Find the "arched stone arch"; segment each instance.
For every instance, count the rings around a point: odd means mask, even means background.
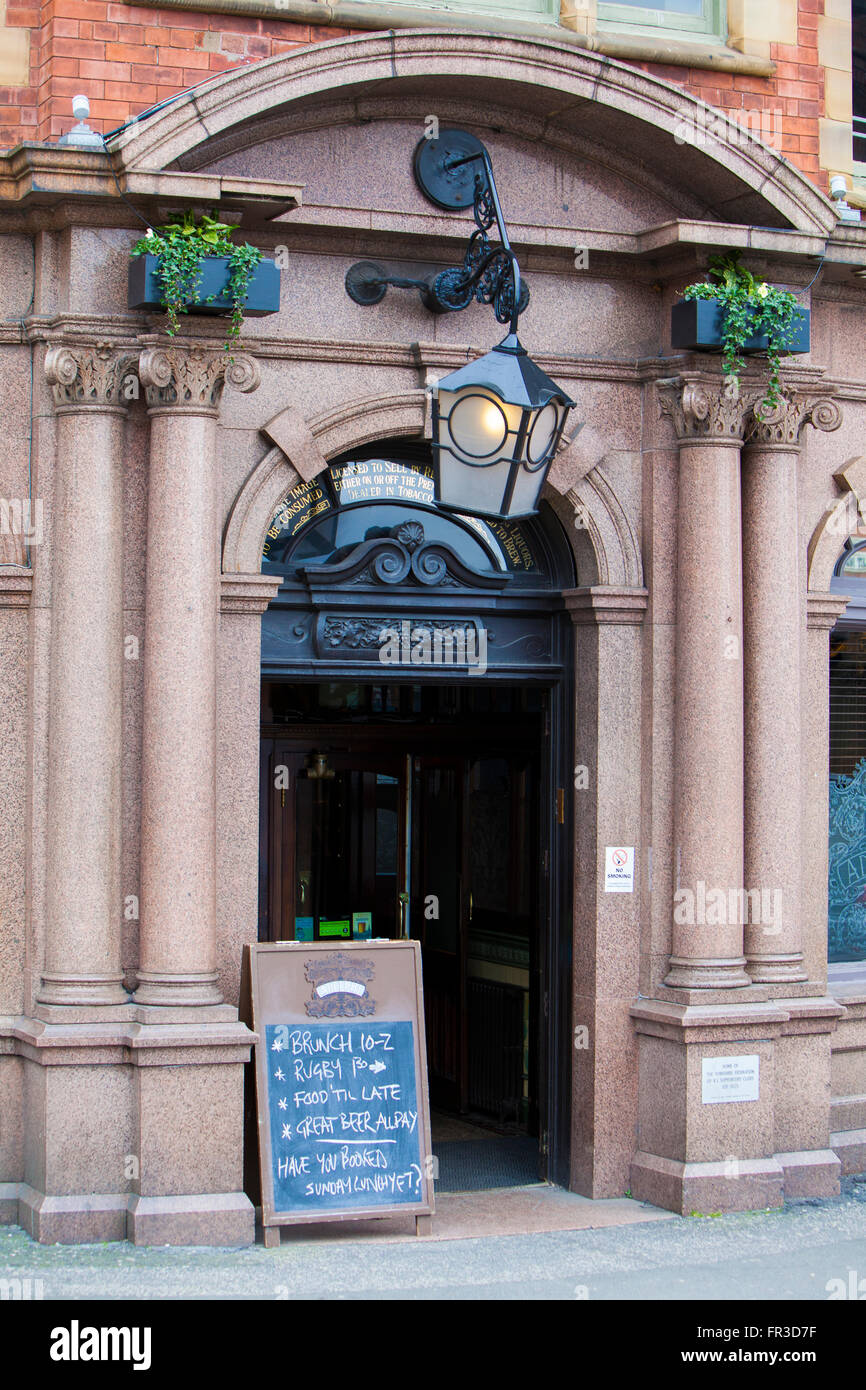
[[[842,469],[833,478],[843,491],[841,496],[825,512],[810,538],[807,563],[808,579],[807,587],[810,592],[824,592],[829,590],[835,567],[847,538],[855,533],[866,534],[866,456],[855,456],[848,460]]]
[[[312,479],[334,457],[354,446],[359,447],[378,438],[424,435],[426,392],[421,388],[387,396],[373,396],[350,401],[303,421],[289,408],[263,427],[263,432],[278,442],[262,459],[249,476],[234,501],[225,530],[222,558],[222,573],[254,573],[260,571],[263,542],[274,512],[287,491],[301,481]]]
[[[265,454],[241,488],[231,508],[224,535],[221,567],[224,574],[251,574],[259,572],[265,536],[277,506],[295,484],[312,478],[334,456],[381,438],[423,436],[427,405],[425,390],[417,389],[390,396],[374,396],[348,402],[301,422],[289,408],[262,429],[279,442]],[[576,483],[561,493],[548,481],[544,494],[561,520],[574,552],[582,585],[608,585],[639,588],[642,584],[642,566],[636,533],[599,463],[595,465]],[[293,452],[291,441],[296,441],[301,458]],[[551,477],[569,477],[552,471]]]
[[[357,34],[320,43],[227,72],[196,88],[194,96],[180,100],[125,129],[110,145],[118,169],[145,171],[200,165],[209,145],[232,129],[248,127],[279,111],[287,120],[302,107],[333,99],[368,105],[373,120],[378,102],[418,90],[418,83],[456,86],[494,101],[502,96],[540,122],[541,135],[563,118],[574,116],[585,135],[596,118],[604,122],[618,147],[629,148],[635,160],[652,164],[662,147],[678,151],[673,175],[699,195],[713,215],[733,221],[788,226],[825,237],[837,222],[832,206],[804,174],[739,125],[706,131],[706,105],[679,86],[610,59],[544,39],[434,29]],[[683,126],[703,131],[699,144],[683,143]]]
[[[601,585],[640,589],[643,585],[643,568],[637,536],[625,511],[599,463],[563,495],[548,485],[544,494],[564,525],[574,552],[581,587]]]

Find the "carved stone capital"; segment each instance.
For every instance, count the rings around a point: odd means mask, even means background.
[[[747,421],[753,406],[759,397],[757,393],[729,389],[724,383],[713,385],[674,379],[657,382],[660,413],[671,416],[680,443],[740,443],[743,439]]]
[[[46,377],[51,384],[56,407],[60,410],[79,410],[83,409],[110,410],[124,409],[123,380],[136,370],[136,357],[127,350],[117,350],[112,344],[98,343],[93,347],[52,346],[47,352],[44,367]]]
[[[255,390],[261,379],[255,359],[245,354],[232,355],[196,349],[154,347],[143,350],[139,360],[139,375],[144,386],[147,404],[152,409],[176,408],[194,413],[216,413],[219,407],[223,386],[227,382],[236,389],[245,392]]]
[[[816,428],[828,432],[838,429],[842,421],[841,407],[829,397],[809,397],[789,392],[782,392],[776,407],[766,407],[759,401],[755,406],[747,423],[746,434],[747,441],[763,448],[781,447],[790,449],[798,447],[803,428],[810,423]]]

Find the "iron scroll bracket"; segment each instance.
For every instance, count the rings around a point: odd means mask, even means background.
[[[367,306],[381,302],[389,287],[417,289],[426,308],[437,314],[464,310],[472,301],[492,305],[497,322],[510,325],[510,332],[516,334],[519,316],[529,304],[529,288],[522,279],[517,258],[510,243],[488,150],[476,137],[462,130],[445,130],[435,139],[422,138],[415,150],[413,164],[416,183],[426,198],[445,210],[458,211],[471,204],[475,225],[461,266],[450,267],[426,279],[393,275],[376,262],[362,261],[351,266],[345,276],[345,290],[356,303]],[[491,244],[488,234],[495,222],[499,244]]]

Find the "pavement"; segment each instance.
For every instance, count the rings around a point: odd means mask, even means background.
[[[34,1243],[20,1227],[0,1227],[0,1281],[21,1280],[32,1296],[48,1300],[580,1300],[807,1300],[825,1303],[866,1299],[866,1177],[844,1179],[840,1198],[795,1200],[779,1210],[682,1218],[630,1199],[596,1203],[546,1186],[439,1197],[433,1238],[416,1238],[405,1221],[359,1223],[285,1230],[279,1249],[267,1250],[260,1244],[241,1250],[182,1247],[135,1248],[123,1242],[84,1246],[47,1246]],[[2,1283],[0,1298],[11,1296]]]

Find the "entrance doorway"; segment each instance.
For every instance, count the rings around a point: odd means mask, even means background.
[[[563,594],[577,583],[571,547],[556,516],[544,502],[536,516],[502,522],[444,511],[436,505],[429,445],[382,440],[334,460],[318,478],[292,487],[274,513],[263,547],[262,570],[283,580],[262,621],[262,732],[260,934],[264,940],[409,936],[420,941],[423,961],[428,1062],[440,1191],[545,1179],[568,1185],[570,1150],[573,831],[571,821],[574,709],[574,642]]]
[[[439,1191],[537,1183],[548,1174],[541,1116],[544,907],[539,797],[545,726],[549,728],[548,691],[503,685],[496,688],[265,682],[263,689],[262,798],[262,936],[266,939],[412,938],[421,942],[429,1082]]]

